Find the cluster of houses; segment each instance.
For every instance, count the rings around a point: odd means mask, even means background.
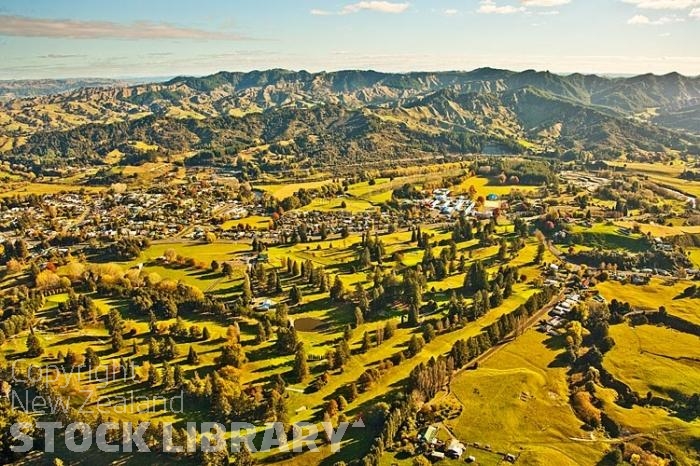
[[[579,304],[582,298],[580,294],[576,293],[570,293],[549,312],[549,318],[541,323],[538,327],[539,330],[551,336],[558,336],[560,333],[556,330],[565,326],[568,322],[568,316],[573,309]]]
[[[268,212],[258,196],[242,202],[237,190],[217,181],[192,179],[186,183],[131,189],[127,191],[114,189],[98,191],[62,192],[43,195],[39,204],[28,198],[17,200],[15,204],[0,211],[0,238],[4,240],[25,239],[33,246],[44,240],[51,242],[55,238],[62,238],[58,245],[86,243],[92,240],[108,242],[120,237],[142,237],[154,240],[177,238],[193,240],[205,240],[209,231],[215,233],[217,238],[232,240],[251,240],[256,237],[269,243],[287,243],[302,228],[310,238],[319,239],[323,230],[328,237],[368,231],[387,232],[395,228],[404,229],[412,225],[412,220],[395,212],[372,209],[362,212],[353,212],[343,209],[324,211],[295,210],[286,213],[262,229],[248,228],[226,228],[223,223],[227,220],[241,219],[252,215],[266,217]],[[444,222],[444,217],[426,207],[420,216],[421,222],[428,224]],[[460,201],[460,206],[472,209],[473,203]],[[64,238],[74,238],[65,242]]]
[[[561,176],[565,182],[582,188],[591,193],[595,193],[601,186],[605,186],[612,181],[607,178],[593,175],[587,172],[569,171],[562,171]]]
[[[216,231],[218,237],[228,239],[240,239],[244,237],[255,237],[268,243],[287,243],[301,228],[305,231],[309,238],[318,239],[322,236],[322,230],[329,238],[344,234],[359,233],[371,231],[381,234],[389,231],[393,228],[404,229],[414,224],[404,216],[392,211],[368,210],[361,212],[353,212],[341,209],[336,211],[314,211],[296,210],[287,212],[274,222],[273,228],[255,232],[244,230],[226,230],[220,229]],[[421,224],[439,223],[445,220],[438,217],[421,217]]]
[[[457,439],[453,437],[447,443],[438,438],[439,426],[435,425],[428,425],[420,431],[416,440],[421,448],[424,452],[425,456],[433,462],[437,462],[446,458],[459,459],[464,455],[467,447]],[[468,460],[475,461],[475,458],[469,456]]]
[[[262,213],[262,205],[244,205],[237,198],[237,193],[229,189],[226,185],[193,180],[186,184],[177,184],[149,189],[136,189],[128,192],[102,191],[63,192],[43,195],[39,206],[28,198],[13,207],[0,211],[0,233],[8,239],[18,239],[21,231],[25,239],[32,240],[52,239],[57,236],[73,236],[82,241],[93,239],[109,239],[121,236],[140,236],[155,240],[181,235],[194,239],[202,238],[215,218],[237,218],[253,213]]]
[[[463,459],[466,463],[477,463],[477,457],[473,455],[464,456],[467,452],[466,445],[453,436],[449,430],[445,429],[449,435],[449,440],[445,441],[438,438],[439,431],[441,427],[440,425],[431,424],[423,428],[419,433],[416,439],[419,449],[427,459],[434,463],[439,462],[446,459],[457,460]],[[498,453],[506,463],[515,463],[518,456],[508,453]],[[486,452],[494,452],[489,445],[481,445],[477,443],[473,443],[474,451],[479,450]]]
[[[460,195],[455,197],[450,195],[453,193],[447,188],[439,188],[432,191],[432,197],[417,202],[417,204],[438,213],[442,216],[451,217],[456,214],[459,214],[484,219],[492,217],[495,209],[502,209],[504,205],[497,194],[491,193],[486,196],[484,200],[483,209],[473,200],[466,196]]]
[[[463,196],[459,196],[455,198],[450,198],[450,190],[446,189],[437,189],[433,191],[433,197],[429,202],[431,209],[438,210],[441,214],[451,216],[454,212],[461,213],[468,216],[474,213],[476,206],[475,202]]]

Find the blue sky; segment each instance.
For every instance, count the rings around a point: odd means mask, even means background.
[[[678,71],[690,75],[700,75],[700,0],[392,0],[388,1],[332,0],[151,0],[145,1],[125,0],[105,2],[92,0],[0,0],[0,79],[79,77],[135,77],[209,74],[221,70],[247,70],[277,67],[314,71],[356,68],[389,71],[468,69],[489,66],[521,70],[531,68],[559,72],[634,73]]]

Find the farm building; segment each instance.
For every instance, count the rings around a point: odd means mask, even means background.
[[[418,442],[424,442],[428,444],[434,444],[437,438],[438,431],[437,427],[431,425],[427,427],[419,433],[418,438]]]
[[[458,459],[464,454],[465,448],[464,444],[463,444],[456,439],[452,439],[449,444],[445,451],[446,456],[454,459]]]

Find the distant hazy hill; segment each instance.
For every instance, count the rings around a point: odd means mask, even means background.
[[[403,145],[422,153],[463,148],[479,149],[492,141],[513,150],[548,151],[583,150],[601,152],[608,156],[621,153],[656,152],[694,147],[700,134],[697,117],[700,103],[700,79],[672,73],[664,76],[644,75],[627,78],[608,78],[583,74],[562,75],[532,71],[517,72],[484,68],[468,72],[420,72],[401,74],[366,71],[348,71],[313,73],[277,69],[244,73],[222,72],[207,77],[178,77],[165,82],[130,86],[83,87],[59,94],[15,99],[0,105],[0,147],[14,161],[49,151],[59,159],[97,160],[118,147],[112,138],[87,137],[87,133],[122,131],[125,138],[156,145],[170,153],[187,150],[242,148],[246,139],[274,143],[286,138],[296,142],[304,140],[340,140],[340,134],[350,142],[359,135],[370,138],[347,147],[345,154],[367,153],[380,147],[393,153]],[[255,124],[248,134],[239,134],[234,145],[229,138],[231,127]],[[162,127],[197,133],[193,138],[171,134],[163,144]],[[119,124],[151,116],[139,123]],[[100,130],[94,124],[110,126]]]
[[[654,122],[662,126],[684,130],[696,134],[700,134],[700,105],[696,105],[694,106],[687,107],[674,111],[666,112],[653,119]]]
[[[109,79],[89,78],[80,78],[76,79],[52,79],[30,80],[8,80],[0,81],[0,101],[5,102],[14,99],[28,97],[34,97],[61,93],[81,88],[114,86],[118,85],[127,86],[129,82]]]

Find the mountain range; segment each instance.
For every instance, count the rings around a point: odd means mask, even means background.
[[[135,160],[141,152],[158,151],[160,155],[214,150],[214,154],[230,154],[263,144],[286,143],[287,151],[312,165],[341,161],[344,156],[356,161],[376,156],[377,151],[387,157],[428,155],[436,153],[488,150],[495,147],[503,151],[541,153],[589,152],[595,157],[649,157],[676,151],[697,151],[700,138],[700,77],[688,77],[675,73],[660,76],[648,74],[622,79],[579,74],[563,75],[534,71],[516,72],[483,67],[474,71],[394,73],[356,70],[314,73],[278,69],[248,72],[220,72],[206,77],[178,77],[165,82],[131,85],[112,83],[102,86],[85,86],[55,94],[16,98],[0,104],[0,149],[4,158],[16,163],[51,165],[63,163],[105,163],[107,154],[118,154],[115,160]]]

